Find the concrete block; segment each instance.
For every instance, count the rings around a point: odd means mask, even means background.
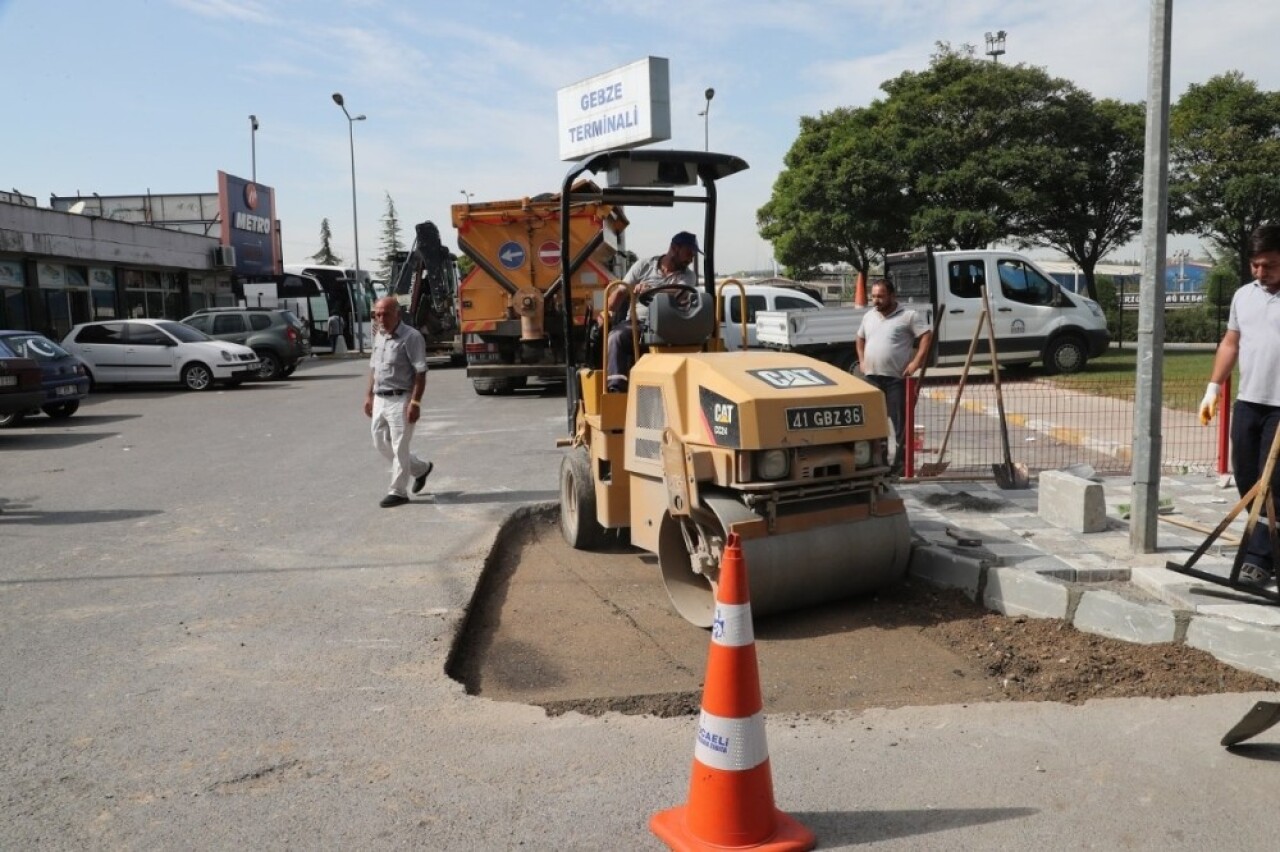
[[[1233,666],[1274,679],[1280,680],[1280,631],[1246,624],[1238,621],[1196,615],[1191,618],[1185,640],[1186,645],[1208,652],[1216,658]]]
[[[938,587],[960,589],[972,600],[977,600],[983,576],[988,566],[982,560],[971,557],[962,557],[938,547],[922,546],[913,549],[908,568],[908,574]]]
[[[1085,591],[1077,608],[1073,623],[1078,630],[1134,643],[1153,644],[1174,641],[1176,636],[1176,622],[1173,610],[1167,606],[1134,602],[1110,591]]]
[[[1106,510],[1103,488],[1101,484],[1061,471],[1044,471],[1039,476],[1039,515],[1047,521],[1063,528],[1082,533],[1103,532],[1107,530]]]
[[[1070,591],[1067,585],[1036,573],[1017,568],[995,567],[988,570],[983,602],[987,608],[1009,615],[1022,615],[1051,618],[1066,618],[1070,603]]]

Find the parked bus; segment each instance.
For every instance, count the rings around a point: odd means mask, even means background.
[[[337,312],[344,318],[345,336],[348,349],[365,348],[371,344],[371,306],[376,297],[370,273],[365,269],[360,270],[358,283],[355,269],[350,267],[316,264],[284,264],[284,271],[290,274],[311,276],[318,280],[328,298],[329,306],[323,317],[316,316],[315,320],[322,329],[330,313]]]

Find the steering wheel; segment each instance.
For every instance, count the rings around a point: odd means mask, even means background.
[[[701,291],[695,286],[683,283],[667,283],[653,286],[637,297],[642,305],[649,305],[655,295],[661,292],[674,292],[680,294],[676,298],[677,304],[686,309],[691,302],[690,296],[694,298],[701,296]]]

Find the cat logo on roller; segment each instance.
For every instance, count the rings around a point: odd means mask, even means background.
[[[751,370],[750,373],[773,387],[780,389],[798,389],[832,385],[835,383],[813,368],[791,368],[783,369]]]

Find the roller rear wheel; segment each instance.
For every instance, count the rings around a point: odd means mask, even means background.
[[[560,528],[565,539],[574,549],[589,550],[604,544],[605,530],[598,522],[595,486],[591,471],[591,461],[587,450],[582,447],[575,447],[568,451],[562,459],[560,474]]]

